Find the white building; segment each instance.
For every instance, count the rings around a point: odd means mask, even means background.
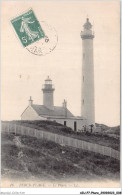
[[[91,23],[90,23],[88,17],[84,25],[84,29],[81,33],[82,43],[83,52],[82,57],[82,93],[81,106],[82,110],[81,113],[81,117],[75,117],[67,108],[67,103],[64,99],[63,105],[60,107],[54,106],[53,96],[54,90],[55,90],[53,84],[52,86],[52,81],[49,77],[46,79],[42,89],[43,93],[43,105],[39,105],[33,104],[33,101],[30,96],[29,105],[22,114],[21,116],[21,120],[48,120],[55,121],[64,125],[70,127],[75,131],[79,131],[83,129],[85,126],[88,130],[88,126],[91,131],[92,131],[94,125],[95,127],[95,121],[94,100],[94,73],[93,52],[93,41],[94,35],[91,29],[92,27]]]
[[[64,125],[70,127],[75,131],[81,130],[84,125],[86,125],[86,119],[85,119],[82,117],[75,117],[67,108],[67,103],[64,99],[64,101],[61,107],[57,106],[54,106],[53,98],[54,86],[52,85],[52,81],[49,77],[45,80],[45,84],[44,84],[42,89],[43,93],[43,105],[39,105],[33,104],[33,101],[30,97],[28,106],[22,114],[21,116],[21,120],[48,120],[55,121]]]

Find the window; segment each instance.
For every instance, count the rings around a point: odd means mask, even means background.
[[[64,121],[64,125],[66,126],[66,121]]]
[[[74,121],[74,131],[77,131],[77,123],[78,122]]]
[[[85,53],[83,53],[83,59],[85,59]]]
[[[84,75],[83,77],[83,83],[84,81]]]

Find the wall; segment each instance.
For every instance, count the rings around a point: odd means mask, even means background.
[[[21,120],[45,120],[45,118],[38,116],[38,115],[35,111],[31,106],[28,106],[26,110],[25,110],[21,116]]]
[[[95,117],[94,100],[94,70],[93,53],[93,40],[91,39],[86,39],[82,40],[83,55],[82,60],[82,98],[81,102],[82,108],[81,113],[82,111],[82,116],[86,117],[88,121],[88,125],[93,124],[94,126],[95,122]]]
[[[69,137],[53,133],[40,130],[34,129],[29,127],[21,126],[19,125],[2,122],[2,128],[1,128],[3,132],[12,133],[12,132],[16,134],[23,135],[31,136],[33,137],[37,137],[39,139],[46,139],[62,145],[70,146],[71,147],[80,148],[80,149],[92,152],[98,153],[102,155],[108,156],[114,158],[118,160],[120,160],[120,152],[109,147],[103,146],[96,144],[84,141]]]
[[[59,119],[55,118],[57,119],[50,119],[53,121],[55,120],[56,122],[64,125],[64,121],[66,121],[66,126],[72,128],[74,130],[75,130],[74,127],[74,122],[76,122],[76,127],[77,125],[76,131],[81,131],[84,125],[86,125],[86,120],[84,119],[85,120],[72,119],[63,118],[65,119]]]
[[[85,120],[71,119],[68,118],[64,119],[66,118],[62,119],[54,118],[52,119],[50,118],[51,121],[55,121],[59,123],[64,125],[64,121],[66,121],[66,126],[72,128],[74,131],[74,123],[76,120],[76,129],[77,131],[81,131],[83,126],[86,125],[86,120],[84,119]],[[31,106],[28,106],[26,110],[25,110],[21,116],[21,120],[47,120],[47,119],[40,116],[39,116]]]
[[[48,91],[44,91],[43,94],[43,106],[44,104],[47,108],[52,109],[53,109],[54,103],[53,95],[53,91],[49,91],[51,90]]]

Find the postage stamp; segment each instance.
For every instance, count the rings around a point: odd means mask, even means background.
[[[34,13],[32,9],[30,9],[30,10],[23,14],[11,20],[11,22],[21,42],[24,47],[25,47],[45,37],[45,34],[41,26]]]

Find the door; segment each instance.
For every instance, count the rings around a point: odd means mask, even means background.
[[[64,125],[66,126],[66,121],[64,121]]]
[[[77,131],[77,123],[78,122],[74,121],[74,131]]]

